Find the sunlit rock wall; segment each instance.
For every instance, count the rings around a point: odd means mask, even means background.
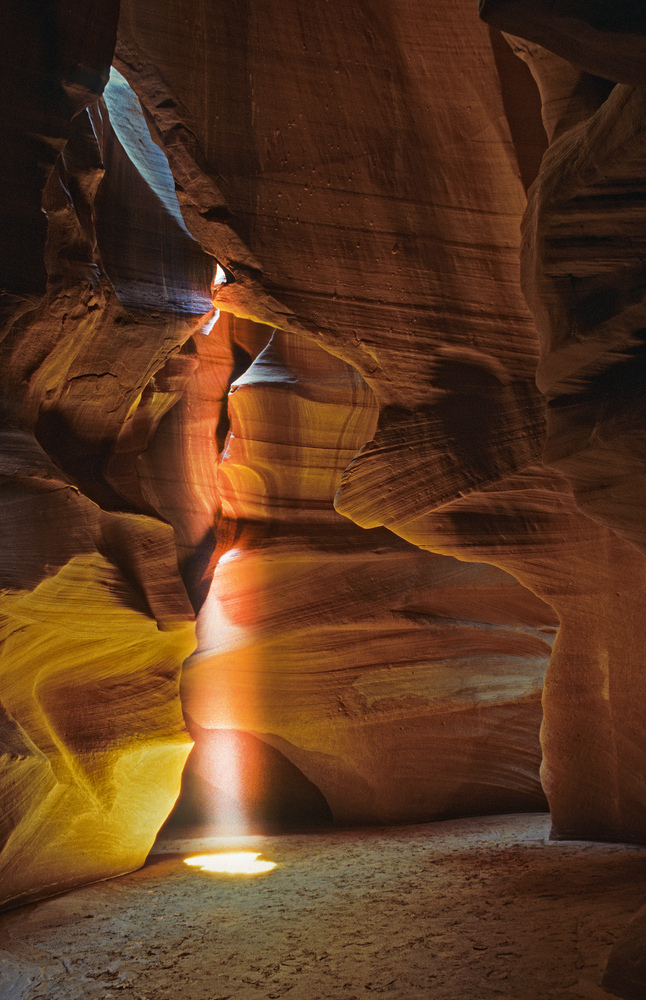
[[[487,0],[483,14],[510,34],[509,44],[480,21],[473,0],[345,4],[275,0],[183,4],[178,0],[122,0],[114,77],[101,100],[117,27],[117,5],[77,3],[51,6],[51,22],[17,9],[5,22],[3,65],[7,79],[2,204],[6,225],[1,361],[5,547],[2,553],[6,848],[6,900],[27,898],[139,863],[176,794],[188,743],[177,696],[181,663],[193,647],[193,612],[201,609],[198,650],[183,677],[187,719],[197,741],[191,790],[210,794],[233,757],[212,734],[228,727],[236,748],[270,769],[271,794],[298,793],[308,815],[380,822],[539,804],[539,691],[553,629],[560,622],[543,696],[542,780],[558,835],[644,840],[643,604],[642,207],[643,34],[622,4],[579,5]],[[520,221],[546,138],[550,147],[530,193],[521,249]],[[264,778],[245,776],[261,801]]]
[[[633,545],[640,509],[633,468],[640,429],[627,445],[623,428],[639,417],[636,390],[617,416],[609,403],[602,430],[593,398],[586,419],[596,429],[591,453],[555,440],[556,421],[567,417],[569,401],[550,410],[546,432],[543,392],[553,378],[519,283],[520,220],[526,206],[517,123],[527,91],[510,89],[507,65],[472,3],[366,4],[331,9],[328,4],[250,3],[243,10],[223,4],[201,24],[201,49],[194,54],[193,27],[172,0],[159,4],[124,0],[117,49],[118,64],[140,94],[174,165],[186,226],[221,260],[231,279],[217,291],[218,303],[308,337],[354,365],[375,393],[380,412],[374,438],[350,464],[337,496],[336,509],[367,529],[385,526],[416,545],[467,560],[486,561],[508,571],[554,608],[563,625],[546,679],[543,776],[557,835],[645,838],[641,711],[643,684],[639,661],[643,565]],[[555,191],[567,205],[579,172],[594,186],[598,148],[629,171],[619,181],[638,202],[636,138],[621,146],[622,125],[608,138],[602,130],[626,117],[629,136],[639,136],[637,97],[615,92],[589,60],[573,69],[561,48],[538,69],[534,42],[512,41],[539,80],[546,130],[554,142],[531,198],[525,288],[541,331],[543,310],[560,330],[569,322],[556,295],[545,287],[546,271],[532,264],[532,244],[563,268],[562,288],[586,296],[559,236],[567,231],[567,215],[534,215],[541,191]],[[606,182],[615,208],[592,225],[608,226],[608,238],[572,240],[572,256],[611,259],[625,277],[629,310],[636,305],[626,261],[633,244],[633,208],[618,198],[612,171]],[[575,129],[594,130],[551,184],[549,169],[559,147],[575,143]],[[596,189],[575,200],[574,234],[597,203]],[[609,352],[629,350],[628,365],[638,357],[638,343],[627,330],[621,343],[607,341]],[[583,334],[576,332],[562,371],[567,382]],[[603,290],[586,300],[595,323],[601,320]],[[586,462],[597,471],[598,486],[576,480]],[[592,388],[605,399],[624,378],[617,368],[614,382]],[[526,103],[535,131],[543,129],[535,106]],[[616,515],[622,505],[633,513],[631,528]],[[500,4],[535,10],[550,5]],[[624,52],[632,28],[623,26]]]
[[[343,469],[374,430],[377,412],[374,396],[355,369],[300,337],[276,331],[267,347],[230,389],[229,403],[230,430],[217,472],[221,508],[220,537],[233,539],[217,564],[211,589],[198,621],[199,649],[184,670],[183,703],[197,744],[189,763],[214,811],[203,818],[241,822],[248,787],[270,779],[273,756],[263,749],[267,745],[280,752],[322,794],[336,823],[416,822],[449,815],[542,808],[544,801],[538,774],[542,683],[556,624],[552,611],[508,575],[488,565],[470,565],[420,551],[384,529],[365,531],[334,512],[333,500]],[[252,734],[258,742],[236,766],[225,760],[233,729]],[[306,785],[301,802],[295,788],[291,821],[317,820]],[[219,789],[219,805],[209,786]],[[261,810],[247,820],[258,822]]]
[[[167,209],[143,176],[110,122],[109,103],[118,121],[119,94],[114,91],[102,102],[116,30],[117,4],[50,4],[48,17],[33,17],[30,5],[14,10],[3,28],[4,71],[11,79],[10,123],[3,137],[7,234],[17,239],[4,242],[1,358],[0,495],[2,543],[0,547],[0,904],[16,904],[141,865],[178,793],[182,769],[191,744],[183,722],[178,690],[180,665],[195,646],[194,614],[178,570],[178,552],[172,528],[133,485],[132,440],[141,452],[165,412],[178,400],[195,363],[184,347],[211,305],[207,291],[214,265]],[[114,260],[130,260],[137,244],[144,262],[146,246],[168,253],[179,230],[183,240],[180,280],[151,266],[142,278],[156,294],[136,297],[141,282]],[[129,225],[129,197],[136,190],[140,225]],[[118,246],[112,242],[115,215],[121,219]],[[195,302],[179,300],[187,286]]]

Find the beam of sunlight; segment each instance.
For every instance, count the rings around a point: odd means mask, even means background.
[[[235,851],[189,857],[184,860],[185,865],[197,868],[201,871],[205,871],[217,873],[254,875],[267,873],[276,867],[276,862],[260,860],[260,852],[240,851]]]
[[[262,760],[257,749],[244,739],[244,734],[262,729],[258,701],[258,651],[253,623],[254,605],[244,598],[256,588],[253,566],[245,557],[245,550],[237,548],[228,552],[220,559],[209,593],[198,618],[198,649],[185,666],[182,678],[182,700],[188,717],[193,721],[196,741],[192,764],[203,788],[203,805],[209,814],[205,822],[216,835],[229,837],[249,834],[256,821],[256,814],[264,793],[263,784]],[[241,594],[243,599],[230,601],[230,594]]]
[[[211,747],[207,757],[212,779],[212,796],[211,803],[214,813],[211,823],[221,833],[227,833],[231,835],[241,835],[247,832],[248,822],[245,810],[245,788],[244,779],[245,763],[240,754],[235,735],[221,724],[230,717],[227,712],[230,700],[230,693],[224,685],[222,700],[223,715],[215,721],[220,724],[217,728],[219,738],[216,744]]]
[[[206,314],[200,318],[199,325],[195,327],[194,332],[206,336],[210,334],[220,317],[220,310],[214,308],[211,312]]]

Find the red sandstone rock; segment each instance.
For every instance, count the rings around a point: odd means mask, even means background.
[[[322,793],[336,823],[421,821],[438,816],[542,807],[538,776],[538,735],[541,685],[555,622],[549,609],[504,573],[484,565],[470,566],[417,550],[384,531],[365,531],[339,517],[331,504],[344,466],[373,429],[377,410],[371,392],[352,367],[301,339],[276,331],[267,347],[231,389],[229,408],[231,425],[218,470],[218,488],[225,518],[242,520],[236,539],[217,564],[211,589],[198,621],[199,647],[185,670],[182,698],[198,744],[189,770],[220,790],[220,814],[238,800],[238,813],[243,812],[247,785],[259,782],[250,765],[233,767],[214,735],[238,730],[256,736],[257,770],[269,769],[262,746],[274,747]],[[296,801],[292,815],[304,814],[311,797],[304,786],[305,807]]]
[[[572,609],[571,627],[586,637],[568,666],[564,654],[570,627],[565,616],[546,679],[543,776],[558,832],[643,839],[643,689],[640,657],[645,543],[643,509],[644,468],[642,391],[644,311],[644,280],[640,246],[644,205],[643,79],[645,18],[641,6],[627,3],[583,5],[488,1],[482,8],[491,22],[540,42],[588,70],[621,82],[604,101],[590,100],[590,78],[581,77],[588,93],[585,101],[573,90],[530,197],[523,230],[523,287],[534,314],[542,346],[537,383],[549,400],[545,460],[569,480],[579,509],[616,534],[607,533],[582,579],[595,579],[609,590],[602,614],[595,613],[584,627],[581,614],[590,615],[589,596]],[[644,994],[644,921],[638,916],[613,949],[603,986],[620,997],[637,998]],[[544,94],[563,90],[563,61],[536,52],[536,46],[521,44],[535,69],[542,68]],[[585,769],[597,774],[595,794],[586,796]]]
[[[518,193],[512,161],[500,162],[498,141],[478,143],[478,169],[470,166],[475,122],[494,121],[494,66],[491,56],[427,62],[402,47],[408,71],[393,101],[382,99],[367,107],[360,97],[379,84],[368,55],[383,37],[383,21],[375,17],[369,37],[348,26],[356,11],[343,12],[334,37],[310,9],[299,33],[275,39],[269,10],[257,10],[239,30],[225,12],[221,23],[206,26],[207,45],[232,72],[208,79],[200,90],[221,113],[217,143],[182,69],[183,27],[171,57],[159,37],[174,15],[169,4],[156,23],[143,6],[125,8],[120,56],[133,80],[152,79],[141,68],[152,63],[174,95],[172,112],[190,122],[202,141],[200,169],[221,184],[227,208],[215,196],[195,232],[240,280],[222,287],[217,298],[232,308],[265,318],[278,316],[277,300],[293,308],[280,325],[308,332],[358,366],[382,404],[376,437],[354,462],[337,501],[338,508],[365,525],[383,524],[436,550],[439,542],[426,515],[448,503],[483,513],[492,529],[486,555],[557,601],[551,578],[564,572],[538,554],[552,547],[553,518],[580,524],[586,579],[602,578],[609,601],[615,578],[639,593],[642,570],[639,560],[578,514],[565,481],[531,471],[539,460],[543,441],[542,405],[531,384],[536,351],[517,284],[509,283],[510,263],[493,250],[505,224],[486,215],[497,203],[508,211]],[[640,742],[623,758],[622,777],[606,803],[607,782],[613,774],[611,748],[596,783],[582,775],[566,750],[572,728],[556,706],[554,720],[545,723],[550,742],[546,772],[561,776],[549,781],[557,830],[565,834],[594,827],[599,835],[643,836],[629,781]],[[593,80],[585,81],[562,62],[548,59],[543,92],[558,103],[557,121],[562,132],[594,111],[608,90]],[[392,230],[388,212],[393,171],[379,171],[383,150],[373,143],[380,134],[394,164],[401,149],[403,169],[395,172],[416,215],[403,214],[408,234],[403,244],[393,239],[395,266],[386,272],[385,241]],[[462,17],[451,54],[461,45],[483,53],[484,36],[461,10],[435,7],[415,34],[423,40],[434,17],[448,42],[455,18]],[[237,159],[248,90],[228,91],[243,46],[254,102],[254,127],[245,134],[247,144],[263,137],[262,155],[247,156],[242,170]],[[459,132],[462,119],[428,114],[414,98],[422,78],[429,94],[460,95],[462,113],[475,115],[469,128]],[[223,228],[227,225],[243,238],[263,276],[267,299],[229,255]],[[630,675],[630,655],[610,641],[615,631],[609,615],[590,650],[590,670],[604,649],[612,648],[611,674]],[[357,244],[331,244],[314,220],[342,218],[348,233],[359,208],[369,224]],[[354,167],[342,178],[335,161],[318,155],[329,112]],[[592,727],[594,744],[612,746],[614,728],[599,710],[600,689],[580,725]],[[558,672],[580,677],[575,628],[564,625]],[[480,558],[465,524],[449,549],[462,558]],[[293,45],[288,80],[272,72],[271,52]],[[466,316],[465,307],[477,287],[477,301],[490,303],[497,326],[489,326],[485,314]],[[334,47],[350,34],[360,39],[352,62],[336,56]],[[297,45],[309,53],[309,39],[316,37],[316,60],[303,59]],[[325,88],[312,91],[314,77],[325,65]],[[582,571],[573,569],[562,589],[567,594]],[[300,182],[296,190],[285,185],[285,167]],[[416,164],[403,151],[404,136],[416,151]],[[480,78],[465,76],[461,67],[477,64]],[[335,56],[347,72],[336,84]],[[335,209],[329,198],[342,188],[345,194]],[[312,117],[320,124],[316,136],[306,129]],[[500,335],[500,316],[508,318],[504,340]],[[582,778],[581,799],[571,793]],[[405,113],[393,114],[400,96]],[[526,490],[520,515],[517,494]],[[405,125],[415,119],[414,139]],[[505,243],[515,242],[511,223]],[[206,215],[214,219],[209,239]],[[151,111],[156,108],[142,82]],[[361,274],[362,299],[355,294]],[[429,524],[413,534],[411,525]]]
[[[396,83],[388,84],[391,20],[381,12],[371,11],[370,32],[363,32],[365,11],[337,11],[333,33],[322,11],[308,9],[297,32],[284,31],[296,11],[281,4],[280,19],[265,5],[244,26],[227,10],[205,24],[204,44],[223,72],[199,77],[199,89],[184,75],[193,41],[171,3],[154,9],[132,4],[124,6],[117,64],[138,91],[166,149],[180,188],[180,203],[187,226],[236,279],[217,288],[217,303],[295,331],[304,331],[357,366],[383,405],[372,454],[376,462],[359,486],[406,517],[408,509],[450,500],[537,459],[542,441],[542,407],[531,381],[535,362],[528,314],[511,272],[524,198],[499,91],[497,68],[486,33],[474,15],[448,4],[404,18]],[[275,517],[306,517],[302,487],[283,498],[287,511],[280,514],[281,455],[276,437],[248,447],[246,440],[233,439],[219,471],[227,515],[266,516],[267,502]],[[435,30],[452,39],[444,56],[430,49]],[[244,47],[250,82],[235,87]],[[208,108],[219,108],[217,140],[207,121]],[[253,91],[255,132],[250,132],[246,107]],[[460,105],[459,114],[447,114],[448,94]],[[274,61],[279,51],[291,73],[281,73]],[[410,37],[426,40],[419,52],[408,45]],[[172,52],[164,41],[172,23]],[[352,58],[342,47],[353,37]],[[344,150],[342,161],[332,154],[337,145]],[[202,72],[191,54],[192,74]],[[447,53],[464,49],[463,60]],[[499,332],[504,315],[504,346]]]
[[[587,118],[596,111],[607,97],[613,86],[612,82],[582,71],[569,62],[537,44],[507,33],[505,38],[515,54],[527,64],[538,87],[541,99],[541,116],[548,139],[551,143],[555,137]]]
[[[61,151],[54,168],[43,170],[43,205],[48,217],[47,245],[41,251],[49,282],[42,299],[14,294],[4,299],[1,380],[3,393],[0,470],[3,541],[0,561],[2,710],[0,904],[14,904],[141,865],[178,792],[182,767],[190,748],[178,696],[179,668],[194,644],[193,613],[179,575],[172,530],[142,504],[129,502],[119,491],[127,471],[112,454],[133,423],[144,442],[187,380],[178,351],[196,325],[192,317],[126,311],[106,274],[97,240],[98,194],[107,168],[119,173],[126,158],[110,140],[111,128],[104,106],[82,109],[100,94],[109,68],[98,56],[112,49],[100,6],[83,39],[69,7],[51,21],[65,39],[55,49],[55,33],[40,36],[51,57],[44,63],[54,76],[32,79],[15,111],[25,113],[12,124],[28,138],[36,120],[44,141]],[[36,252],[27,207],[17,199],[14,209],[24,214],[29,252]],[[35,284],[6,282],[11,292],[33,291]],[[11,156],[22,150],[20,136],[7,147]],[[12,29],[24,22],[29,12],[12,17]],[[64,30],[69,16],[76,27]],[[82,66],[83,44],[89,61]],[[89,14],[81,4],[75,13]]]
[[[86,498],[57,470],[27,433],[1,434],[2,529],[0,584],[3,588],[1,638],[2,707],[0,905],[15,904],[141,865],[160,825],[177,795],[182,767],[189,749],[177,695],[179,666],[194,644],[190,610],[178,597],[176,558],[170,529],[149,517],[105,512]]]
[[[537,43],[591,73],[619,82],[642,85],[646,63],[646,14],[639,0],[597,0],[592,4],[575,0],[479,0],[481,16],[492,25]]]
[[[646,543],[641,505],[644,477],[642,430],[641,372],[643,367],[644,283],[640,244],[646,197],[641,177],[644,157],[643,115],[645,94],[639,89],[618,86],[594,115],[563,135],[549,150],[530,202],[524,226],[524,288],[533,308],[543,347],[537,382],[549,400],[545,459],[567,477],[573,485],[577,502],[586,513],[617,531],[643,550]]]
[[[635,915],[613,946],[603,980],[603,986],[610,994],[629,1000],[641,1000],[646,992],[646,953],[644,947],[646,936],[646,906]]]
[[[552,814],[555,837],[644,840],[641,760],[645,751],[641,714],[645,692],[637,651],[641,646],[642,616],[638,610],[644,598],[645,566],[641,553],[576,510],[567,483],[537,467],[434,511],[393,525],[394,529],[414,544],[461,558],[477,559],[500,565],[546,601],[556,611],[561,624],[545,680],[541,742],[543,746],[542,779]]]
[[[644,580],[640,393],[642,281],[640,266],[643,93],[624,86],[609,91],[596,75],[641,82],[641,39],[623,22],[588,22],[540,2],[486,5],[526,15],[495,21],[518,37],[531,19],[530,44],[515,39],[540,83],[552,145],[533,191],[525,225],[524,284],[541,339],[541,350],[518,282],[519,220],[526,204],[516,143],[505,108],[505,65],[471,3],[335,5],[297,2],[193,5],[189,20],[176,0],[123,0],[117,63],[142,100],[143,113],[123,82],[91,109],[106,76],[99,57],[113,34],[115,11],[102,8],[85,41],[98,81],[78,89],[78,33],[74,30],[48,106],[35,58],[12,91],[24,131],[10,130],[10,232],[25,219],[25,253],[8,269],[1,379],[8,442],[5,569],[7,732],[8,900],[22,899],[138,864],[175,792],[185,745],[176,693],[180,662],[190,646],[191,615],[175,556],[196,609],[216,571],[201,623],[202,647],[185,675],[185,701],[198,731],[233,724],[323,793],[336,819],[388,821],[541,803],[537,772],[540,680],[555,611],[562,624],[544,685],[543,776],[557,835],[644,839],[641,637]],[[268,349],[257,326],[215,319],[205,293],[212,278],[223,277],[214,287],[215,304],[282,329]],[[83,867],[74,853],[117,829],[122,843]],[[144,788],[155,794],[144,828],[121,823]],[[80,819],[58,846],[49,826],[72,813]],[[543,401],[534,384],[536,369],[550,408],[545,469]],[[38,850],[22,870],[15,861],[37,828]],[[30,39],[27,13],[11,20],[17,38]],[[38,224],[43,184],[49,239]],[[70,705],[69,689],[82,691],[83,712]],[[25,678],[43,698],[24,698]],[[98,689],[81,656],[103,677]],[[30,41],[7,60],[13,71]],[[579,55],[587,75],[564,62]],[[217,470],[229,418],[233,430]],[[261,354],[246,376],[242,362]]]

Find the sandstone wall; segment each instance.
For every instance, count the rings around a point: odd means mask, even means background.
[[[26,4],[7,18],[3,70],[11,79],[9,119],[3,140],[7,239],[4,244],[1,353],[2,413],[0,433],[2,544],[0,548],[2,705],[0,885],[2,904],[14,904],[140,866],[176,797],[190,741],[183,723],[178,691],[180,665],[195,646],[193,612],[178,571],[178,554],[172,529],[139,494],[132,500],[128,490],[130,455],[121,445],[137,426],[141,448],[164,413],[180,397],[192,360],[180,352],[197,319],[161,307],[128,311],[107,275],[97,241],[102,212],[114,210],[103,197],[106,165],[127,184],[132,165],[112,130],[107,109],[98,99],[107,80],[118,14],[117,4],[51,5],[47,17]]]
[[[7,233],[2,295],[3,665],[3,900],[11,903],[140,864],[175,798],[190,742],[179,711],[179,668],[199,642],[182,676],[185,717],[196,743],[184,787],[184,816],[217,809],[294,821],[395,822],[493,810],[551,807],[555,836],[645,840],[642,646],[644,572],[642,362],[642,29],[599,3],[591,20],[541,1],[486,0],[483,15],[510,34],[508,43],[482,23],[471,0],[333,5],[324,0],[122,1],[112,79],[102,99],[119,13],[109,2],[91,13],[80,0],[41,23],[26,8],[9,19],[4,68],[9,82],[2,205]],[[537,82],[550,147],[526,199],[545,139],[531,73]],[[225,772],[240,751],[246,763],[235,786]]]
[[[279,752],[322,793],[335,823],[414,822],[450,815],[543,808],[544,800],[538,777],[541,686],[557,621],[549,608],[502,571],[420,551],[384,529],[364,530],[334,512],[333,499],[344,467],[374,430],[378,410],[372,392],[352,367],[298,336],[275,330],[268,345],[230,389],[230,430],[216,474],[222,512],[217,534],[232,539],[217,563],[211,589],[198,618],[198,650],[184,668],[183,705],[198,744],[188,768],[196,771],[211,802],[215,785],[223,802],[244,804],[248,784],[273,786],[267,745]],[[251,733],[261,741],[236,768],[225,766],[223,729]],[[303,822],[311,797],[294,789],[291,820]]]
[[[600,474],[598,493],[582,504],[580,483],[552,449],[555,422],[568,408],[549,409],[547,467],[541,464],[546,436],[544,405],[533,381],[538,367],[542,390],[548,390],[547,370],[518,281],[518,224],[525,205],[517,157],[501,96],[500,59],[496,63],[487,31],[468,4],[363,6],[331,14],[325,4],[299,5],[228,7],[204,24],[202,56],[189,61],[190,29],[173,3],[149,8],[141,2],[124,4],[116,55],[168,142],[169,159],[191,160],[211,200],[200,202],[187,183],[180,199],[187,225],[218,257],[232,279],[217,290],[218,303],[310,337],[355,366],[375,393],[380,409],[376,433],[350,465],[335,501],[338,510],[365,528],[386,527],[419,546],[468,560],[485,560],[509,571],[552,606],[562,621],[557,650],[546,679],[543,774],[557,834],[643,839],[641,772],[634,763],[643,757],[639,617],[643,572],[640,555],[617,538],[618,519],[600,516],[601,506],[611,506],[610,477],[620,490],[639,496],[624,430],[638,403],[629,403],[625,421],[609,413],[614,435],[602,443],[617,472],[605,473],[608,463],[596,452],[585,460]],[[532,206],[547,183],[554,149],[579,141],[577,131],[619,119],[612,85],[546,55],[537,69],[538,46],[514,40],[542,85],[545,123],[554,142],[532,194]],[[541,331],[544,310],[554,320],[555,296],[531,291],[545,272],[524,282]],[[525,271],[531,268],[533,245],[556,252],[561,267],[563,248],[550,236],[531,242]],[[617,162],[626,160],[618,137],[611,149],[602,133],[598,141]],[[576,333],[572,349],[583,355],[595,346]],[[201,142],[190,150],[179,123]],[[281,73],[275,53],[285,54],[291,72]],[[606,223],[614,235],[622,224],[612,214]],[[587,241],[607,258],[611,246]],[[569,197],[559,174],[553,188]],[[639,522],[639,502],[632,501],[633,521]],[[632,247],[628,228],[617,238]],[[208,72],[213,58],[222,72]]]

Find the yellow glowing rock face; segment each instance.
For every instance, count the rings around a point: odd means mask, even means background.
[[[260,856],[260,852],[236,851],[197,856],[185,859],[185,864],[198,868],[202,871],[207,871],[217,873],[254,875],[268,872],[276,867],[276,862],[258,860]]]
[[[183,765],[192,745],[184,729],[178,693],[178,676],[181,664],[194,645],[194,626],[188,621],[160,630],[155,619],[133,607],[136,596],[117,568],[101,555],[88,553],[76,556],[33,589],[2,594],[0,628],[0,666],[3,722],[14,742],[0,758],[0,814],[3,823],[0,844],[0,906],[14,905],[140,867],[178,793]]]

